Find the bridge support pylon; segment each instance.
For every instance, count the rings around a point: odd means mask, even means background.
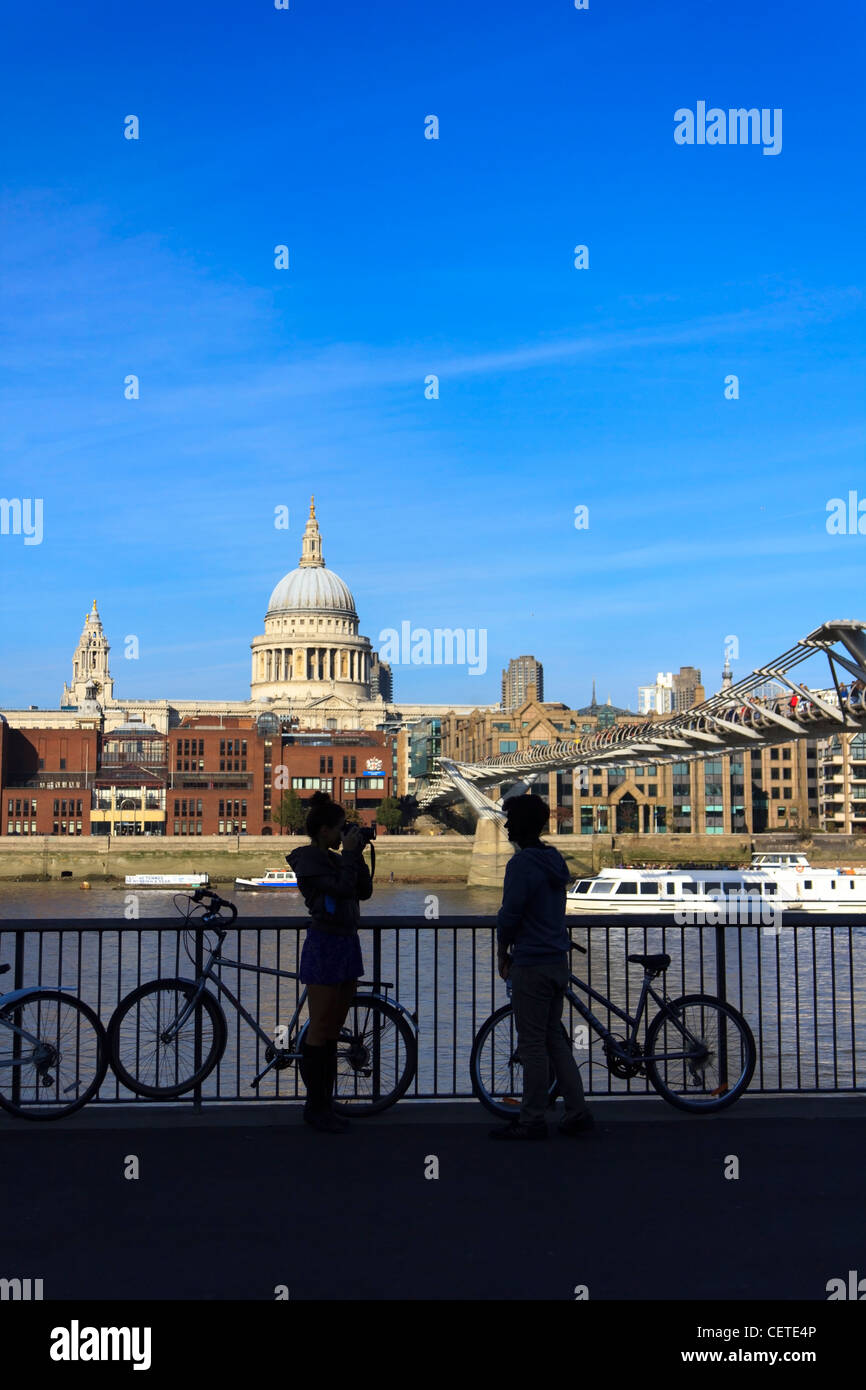
[[[507,838],[503,824],[498,820],[480,816],[477,823],[467,883],[468,887],[501,887],[504,879],[505,870],[513,852],[513,847]]]

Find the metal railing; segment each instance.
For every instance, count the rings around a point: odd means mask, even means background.
[[[846,1093],[866,1089],[866,925],[836,915],[776,929],[755,926],[687,926],[622,917],[613,925],[569,921],[573,939],[587,946],[589,955],[573,957],[573,970],[616,1004],[634,1012],[642,977],[641,969],[626,962],[630,953],[666,951],[673,960],[663,982],[668,997],[704,992],[725,997],[748,1019],[758,1046],[758,1060],[750,1094]],[[470,1098],[469,1055],[474,1035],[487,1016],[507,1000],[497,972],[494,917],[409,918],[372,916],[362,919],[361,942],[367,978],[390,982],[389,994],[418,1016],[419,1067],[407,1100]],[[177,918],[133,921],[100,918],[70,922],[0,920],[0,960],[13,963],[8,988],[37,984],[65,987],[89,1003],[106,1023],[119,1000],[137,985],[160,976],[195,978],[195,965],[186,952]],[[248,1083],[264,1064],[262,1045],[229,1003],[225,1003],[229,1036],[224,1058],[201,1089],[171,1104],[291,1099],[299,1095],[297,1070],[271,1071],[257,1093]],[[305,920],[275,925],[268,918],[230,929],[223,951],[227,957],[277,969],[296,970]],[[300,988],[298,981],[224,967],[225,982],[269,1034],[293,1015]],[[628,1080],[612,1077],[605,1064],[601,1042],[592,1035],[589,1054],[576,1052],[587,1092],[596,1096],[647,1092],[644,1078]],[[108,1072],[97,1103],[140,1103]],[[567,1003],[563,1020],[572,1033],[582,1020]],[[619,1033],[623,1025],[594,1006],[607,1026]]]

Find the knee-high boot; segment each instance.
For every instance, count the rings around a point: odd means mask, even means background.
[[[343,1129],[349,1129],[349,1122],[343,1118],[336,1115],[333,1110],[333,1101],[335,1090],[338,1066],[337,1050],[338,1046],[336,1039],[328,1039],[326,1043],[327,1057],[325,1088],[327,1108]]]
[[[304,1108],[304,1120],[314,1128],[327,1132],[343,1132],[346,1125],[330,1112],[328,1045],[311,1046],[305,1040],[302,1047],[302,1056],[299,1062],[299,1069],[307,1090],[307,1097]]]

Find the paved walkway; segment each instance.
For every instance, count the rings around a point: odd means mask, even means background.
[[[477,1104],[400,1104],[383,1117],[356,1122],[347,1136],[320,1136],[303,1125],[295,1105],[207,1108],[197,1117],[185,1106],[91,1107],[66,1121],[41,1126],[0,1116],[0,1184],[4,1193],[0,1277],[43,1278],[45,1299],[273,1299],[276,1285],[287,1285],[292,1299],[495,1298],[572,1300],[580,1284],[596,1299],[826,1299],[826,1282],[863,1265],[862,1180],[866,1133],[866,1096],[769,1100],[748,1097],[716,1117],[690,1117],[654,1099],[592,1102],[599,1128],[584,1139],[517,1146],[491,1144],[486,1135],[491,1121]],[[724,1179],[730,1155],[739,1160],[739,1179]],[[132,1155],[140,1163],[137,1181],[123,1177]]]

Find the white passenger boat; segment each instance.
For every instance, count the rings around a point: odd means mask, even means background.
[[[758,915],[795,911],[814,913],[866,913],[866,867],[813,868],[803,853],[756,853],[747,868],[737,870],[716,868],[696,869],[673,868],[662,870],[606,868],[593,878],[578,878],[567,892],[567,914],[650,914],[715,911],[726,904],[728,920],[746,921]]]
[[[193,889],[207,885],[209,881],[209,876],[206,872],[196,874],[142,874],[125,876],[125,884],[130,886],[171,890],[186,889]]]
[[[236,890],[297,889],[297,875],[289,868],[268,870],[263,876],[248,878],[236,878],[235,883]]]

